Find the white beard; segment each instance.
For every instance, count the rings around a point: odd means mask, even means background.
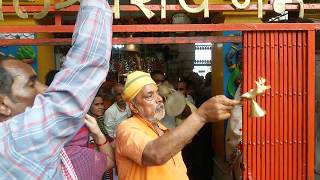
[[[160,121],[160,120],[164,118],[165,114],[164,104],[160,104],[156,109],[154,115],[151,117],[147,117],[142,109],[143,108],[137,107],[138,111],[138,114],[145,119],[151,122],[151,123],[155,123]]]
[[[164,105],[162,104],[158,109],[157,107],[154,117],[156,121],[159,121],[163,119],[165,115]]]

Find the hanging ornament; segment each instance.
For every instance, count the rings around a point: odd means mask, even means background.
[[[250,115],[252,117],[261,117],[265,116],[266,112],[265,110],[260,107],[258,103],[254,100],[256,96],[263,94],[267,90],[271,88],[271,86],[266,86],[265,84],[266,80],[267,79],[259,77],[261,78],[258,78],[258,81],[256,81],[257,88],[256,89],[252,89],[242,95],[241,94],[241,99],[242,98],[246,99],[250,101],[251,110]]]

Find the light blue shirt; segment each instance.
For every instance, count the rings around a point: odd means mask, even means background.
[[[0,180],[23,179],[29,180],[38,179],[63,179],[60,168],[61,161],[59,155],[62,148],[80,128],[83,124],[82,120],[89,108],[94,97],[107,74],[112,44],[112,13],[109,6],[105,0],[82,0],[81,6],[74,32],[72,46],[66,57],[66,61],[61,71],[59,72],[51,85],[45,93],[37,96],[32,107],[28,107],[24,112],[4,122],[0,123]]]

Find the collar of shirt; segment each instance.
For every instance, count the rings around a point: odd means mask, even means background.
[[[169,131],[169,129],[164,126],[160,123],[160,121],[155,122],[157,123],[151,123],[150,121],[146,120],[139,115],[137,114],[133,116],[137,117],[140,121],[142,121],[144,123],[150,128],[157,134],[159,135],[157,136],[160,136]]]

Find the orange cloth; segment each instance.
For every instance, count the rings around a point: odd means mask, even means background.
[[[149,142],[159,137],[153,129],[148,126],[148,122],[137,116],[134,116],[123,122],[117,127],[116,138],[116,162],[119,176],[119,180],[188,180],[186,167],[184,163],[180,152],[164,164],[159,166],[142,166],[142,154],[145,147]],[[168,130],[162,124],[158,123],[159,127],[163,130]]]

